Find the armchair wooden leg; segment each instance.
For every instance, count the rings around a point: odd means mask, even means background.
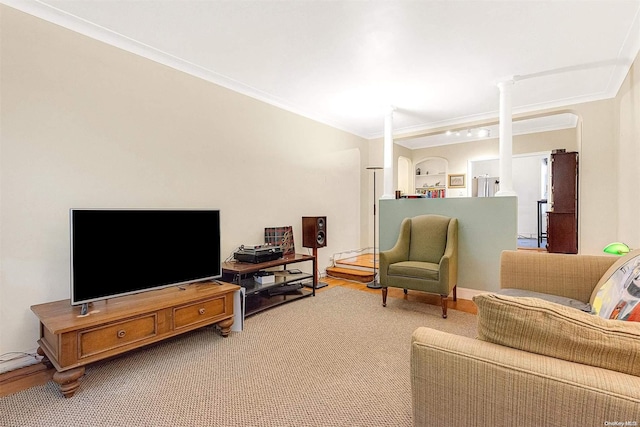
[[[387,298],[388,288],[386,287],[382,287],[382,298],[383,304],[382,302],[383,307],[386,307],[386,302]]]
[[[446,319],[447,317],[447,306],[448,296],[444,295],[441,295],[442,313],[442,317]]]
[[[457,301],[457,285],[455,285],[453,289],[453,301]]]

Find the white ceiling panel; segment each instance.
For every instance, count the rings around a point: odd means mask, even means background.
[[[51,21],[281,107],[367,138],[382,136],[385,113],[391,105],[395,106],[394,127],[397,133],[497,117],[499,105],[498,81],[515,77],[513,101],[514,113],[614,97],[640,46],[640,0],[462,1],[312,1],[102,0],[0,0],[6,4]]]

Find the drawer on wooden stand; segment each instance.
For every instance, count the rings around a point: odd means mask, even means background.
[[[79,345],[79,358],[83,358],[131,344],[140,341],[157,336],[157,317],[156,312],[145,316],[87,330],[80,331],[78,335]]]
[[[228,315],[226,300],[228,296],[223,296],[218,298],[212,299],[174,308],[174,330],[189,327],[204,322],[208,322],[217,317]]]

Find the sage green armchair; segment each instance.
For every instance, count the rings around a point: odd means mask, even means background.
[[[458,222],[456,218],[430,214],[417,216],[412,218],[405,218],[401,224],[399,237],[394,247],[387,251],[380,252],[380,282],[382,289],[383,306],[386,306],[388,287],[404,288],[405,295],[409,289],[441,295],[442,317],[447,318],[447,302],[449,294],[453,291],[453,301],[457,300],[456,292],[458,261]]]

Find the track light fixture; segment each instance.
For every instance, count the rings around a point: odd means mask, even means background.
[[[466,137],[472,137],[475,135],[480,138],[485,138],[490,136],[491,134],[490,130],[485,128],[482,128],[478,129],[467,129],[466,133]],[[448,130],[444,134],[448,136],[452,135],[459,136],[461,135],[461,131],[459,130],[454,131]]]

